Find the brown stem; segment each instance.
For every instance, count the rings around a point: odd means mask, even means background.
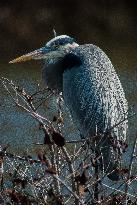
[[[67,164],[68,162],[69,171],[71,175],[71,177],[72,191],[75,193],[77,193],[77,186],[75,182],[75,171],[71,162],[71,159],[65,147],[60,148],[62,149],[62,151],[64,154],[66,158]],[[75,205],[79,205],[79,199],[78,201],[76,197],[75,196],[76,201],[75,199]]]
[[[133,148],[132,152],[129,166],[129,170],[126,183],[125,185],[125,189],[126,201],[126,205],[127,205],[128,201],[128,193],[127,195],[129,186],[129,181],[131,176],[133,163],[134,155],[136,149],[137,143],[137,135],[136,133],[136,137],[134,141]]]
[[[54,167],[56,174],[56,176],[58,176],[58,172],[56,159],[56,155],[55,151],[56,149],[55,145],[49,145],[50,149],[51,159],[52,167]],[[54,177],[54,187],[57,194],[59,197],[61,195],[60,190],[60,185],[58,180]]]

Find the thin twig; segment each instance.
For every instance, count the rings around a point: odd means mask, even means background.
[[[66,187],[68,191],[72,194],[81,205],[84,205],[83,201],[80,199],[78,195],[74,192],[73,191],[70,187],[67,187],[69,186],[65,184],[65,182],[55,175],[52,176],[55,178]]]
[[[127,176],[127,180],[125,185],[125,189],[126,201],[126,205],[127,205],[128,201],[128,197],[126,196],[128,196],[128,192],[130,179],[132,173],[132,169],[134,156],[136,150],[137,142],[137,135],[136,133],[136,138],[135,138],[132,151],[131,156],[129,167],[128,175]]]
[[[102,185],[108,188],[116,191],[117,192],[119,192],[123,194],[126,194],[124,191],[117,189],[106,184],[102,183]],[[137,196],[135,196],[129,193],[127,193],[127,195],[132,197],[136,199],[137,197]]]
[[[52,167],[54,167],[56,174],[56,176],[58,176],[58,172],[56,158],[56,154],[55,153],[56,149],[55,145],[49,145],[50,147],[50,151],[51,157]],[[61,195],[60,190],[60,185],[58,180],[54,177],[54,189],[55,189],[58,196],[60,196]]]
[[[71,162],[71,159],[65,147],[60,148],[62,149],[62,151],[64,154],[66,158],[67,164],[68,162],[69,171],[71,175],[71,182],[72,186],[72,190],[75,194],[77,191],[77,187],[75,183],[75,171]],[[78,201],[76,197],[76,199],[75,204],[78,205]]]

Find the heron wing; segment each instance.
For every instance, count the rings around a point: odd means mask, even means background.
[[[96,131],[101,133],[114,126],[121,121],[126,117],[128,108],[127,103],[123,89],[119,79],[117,75],[111,62],[105,53],[99,48],[93,45],[84,45],[80,46],[73,51],[74,57],[76,56],[82,61],[81,65],[75,65],[68,69],[64,72],[63,77],[63,91],[64,99],[71,113],[73,120],[84,135],[85,136],[89,135],[94,135]],[[122,122],[118,126],[113,129],[116,134],[120,138],[124,139],[126,134],[127,125],[127,121]]]

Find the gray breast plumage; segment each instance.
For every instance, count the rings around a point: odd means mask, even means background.
[[[128,106],[122,86],[118,77],[111,62],[105,53],[101,49],[94,45],[90,44],[91,45],[85,45],[79,46],[72,51],[72,53],[80,58],[82,63],[79,67],[76,66],[72,68],[65,71],[63,75],[63,92],[64,100],[68,107],[71,113],[73,120],[76,124],[78,128],[85,137],[93,135],[97,132],[98,133],[102,133],[106,131],[112,127],[114,127],[113,132],[117,137],[117,139],[125,140],[126,136],[127,124],[127,120],[126,120],[115,127],[116,124],[124,120],[127,116]]]

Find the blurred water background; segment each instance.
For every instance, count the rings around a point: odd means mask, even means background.
[[[46,43],[49,39],[53,37],[53,27],[59,36],[61,34],[66,34],[74,37],[79,44],[90,43],[95,44],[104,50],[111,60],[119,76],[126,94],[126,95],[130,108],[132,105],[137,113],[137,29],[137,1],[123,0],[119,1],[113,0],[93,0],[89,1],[65,0],[41,0],[37,1],[27,0],[21,1],[17,0],[11,1],[0,1],[0,2],[0,77],[6,77],[12,80],[22,87],[26,88],[30,92],[35,92],[37,84],[41,84],[41,63],[37,62],[32,62],[14,65],[9,65],[8,62],[12,59],[25,53],[40,47]],[[30,152],[38,149],[32,144],[37,141],[42,142],[43,138],[43,133],[38,128],[38,124],[30,117],[25,113],[21,111],[13,105],[2,86],[0,84],[0,144],[10,144],[12,149],[16,150],[18,152]],[[68,115],[66,115],[65,122],[65,138],[75,138],[78,134],[73,127],[72,123],[68,119]],[[128,140],[132,143],[137,131],[137,116],[135,116],[129,120],[129,127]],[[50,111],[45,108],[45,114],[52,118],[52,111],[56,113],[56,108],[53,104]]]

